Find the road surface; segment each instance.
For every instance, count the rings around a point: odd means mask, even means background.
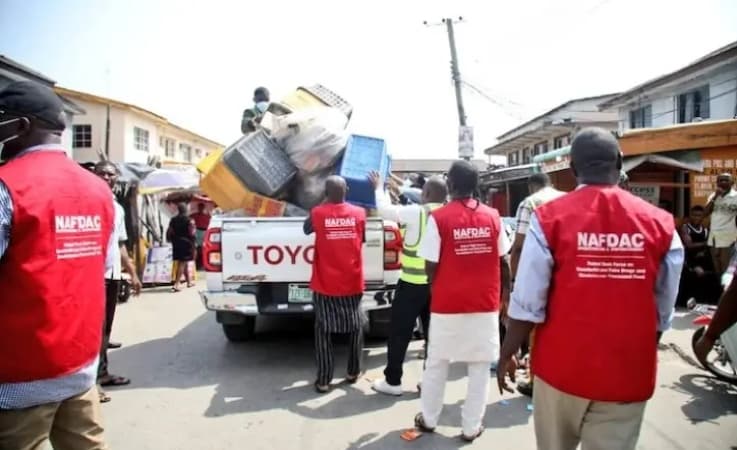
[[[462,367],[452,367],[446,394],[446,406],[437,433],[408,444],[398,438],[401,430],[410,426],[419,404],[415,386],[421,375],[420,342],[412,343],[405,369],[404,386],[407,392],[399,399],[375,394],[370,388],[370,381],[381,376],[387,353],[383,341],[368,341],[365,352],[366,377],[353,386],[340,383],[329,395],[317,395],[312,388],[314,377],[311,324],[305,321],[275,320],[260,324],[258,337],[250,343],[233,344],[226,341],[212,314],[204,311],[194,288],[175,294],[158,287],[119,307],[112,338],[125,346],[110,353],[110,372],[131,377],[132,385],[108,389],[113,401],[103,406],[108,442],[113,450],[225,449],[338,450],[452,449],[464,446],[459,439],[460,411],[465,389]],[[663,343],[674,345],[660,352],[658,388],[653,400],[649,403],[638,449],[703,450],[737,448],[737,390],[689,364],[673,348],[683,348],[688,355],[692,327],[686,316],[676,320],[675,329],[664,336]],[[524,450],[536,448],[527,398],[507,395],[505,405],[496,391],[491,392],[485,419],[486,433],[469,447]],[[336,377],[342,377],[346,362],[344,345],[337,344]]]

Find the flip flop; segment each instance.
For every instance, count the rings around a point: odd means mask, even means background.
[[[360,374],[352,375],[346,375],[345,380],[346,383],[351,384],[355,384],[360,378],[362,374],[363,373],[358,373]]]
[[[422,413],[418,413],[414,419],[415,428],[405,430],[401,433],[400,438],[406,441],[413,441],[419,438],[426,433],[433,433],[435,428],[430,428],[426,426]]]
[[[130,384],[131,380],[125,377],[113,375],[108,375],[103,377],[99,380],[99,384],[104,387],[113,386],[122,386]]]
[[[111,401],[111,397],[105,392],[100,389],[98,389],[99,398],[99,402],[102,403],[106,403]]]

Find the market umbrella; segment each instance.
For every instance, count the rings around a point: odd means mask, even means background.
[[[139,193],[144,194],[152,194],[175,190],[179,190],[198,189],[200,176],[195,167],[189,167],[185,169],[157,169],[148,174],[141,183]]]

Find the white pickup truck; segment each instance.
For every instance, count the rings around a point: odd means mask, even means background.
[[[225,335],[230,341],[246,341],[254,335],[257,317],[267,315],[304,315],[313,313],[312,294],[308,287],[314,250],[314,234],[308,236],[303,233],[304,218],[221,217],[214,216],[204,238],[202,257],[206,275],[207,288],[200,295],[206,309],[215,312],[216,321],[221,324]],[[394,290],[399,277],[402,242],[397,224],[377,218],[368,218],[366,226],[366,236],[363,248],[365,291],[362,303],[367,332],[376,335],[387,335],[390,308]]]

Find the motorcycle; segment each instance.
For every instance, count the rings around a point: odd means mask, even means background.
[[[706,363],[701,365],[719,379],[733,383],[737,383],[737,354],[730,353],[730,346],[725,346],[720,338],[715,343],[713,348],[706,358]],[[706,329],[711,322],[717,307],[712,305],[697,304],[694,299],[690,299],[687,305],[688,309],[699,316],[692,322],[700,327],[694,331],[692,338],[692,350],[695,354],[695,346],[704,333]]]

